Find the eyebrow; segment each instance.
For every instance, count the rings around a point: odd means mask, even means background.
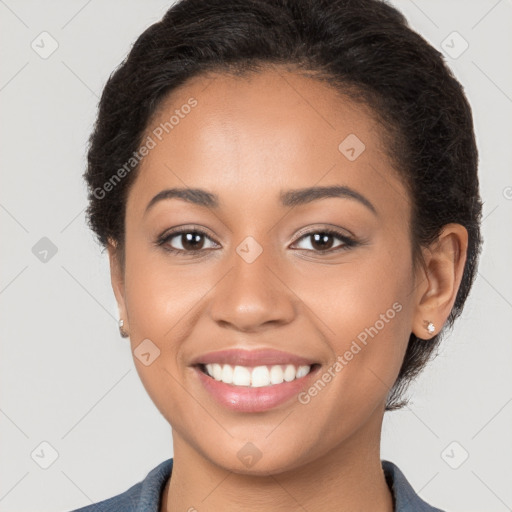
[[[289,206],[293,207],[311,202],[316,200],[333,197],[338,198],[342,198],[356,200],[365,206],[376,215],[377,212],[373,204],[365,197],[358,192],[346,186],[326,186],[322,187],[315,187],[300,189],[286,191],[281,193],[280,196],[283,206]]]
[[[154,196],[148,204],[144,213],[146,213],[157,203],[163,200],[178,198],[186,201],[190,203],[205,207],[216,209],[219,207],[219,200],[217,195],[198,188],[174,188],[163,190]]]
[[[293,207],[309,203],[313,201],[328,198],[342,198],[355,200],[367,207],[371,212],[377,215],[377,211],[371,202],[365,197],[358,192],[346,186],[324,186],[322,187],[314,187],[284,191],[280,192],[280,199],[282,206],[289,207]],[[148,204],[145,211],[146,214],[157,202],[174,198],[178,198],[199,206],[215,209],[219,209],[219,197],[215,194],[199,188],[173,188],[163,190],[154,196]]]

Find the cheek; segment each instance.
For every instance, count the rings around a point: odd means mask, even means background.
[[[204,280],[194,268],[194,264],[171,265],[161,250],[144,247],[142,241],[140,245],[133,243],[131,247],[127,246],[127,252],[125,281],[126,301],[130,324],[130,330],[140,336],[162,340],[172,337],[175,331],[183,327],[179,325],[188,313],[193,314],[194,305],[198,304],[208,287]]]
[[[125,283],[126,304],[134,362],[140,377],[146,389],[159,408],[169,407],[168,396],[179,397],[181,387],[175,381],[182,381],[187,370],[184,352],[187,346],[187,340],[193,340],[198,323],[204,313],[204,307],[218,279],[218,269],[207,263],[194,263],[192,259],[183,259],[181,264],[177,264],[161,250],[150,248],[141,241],[127,241]],[[149,339],[156,347],[155,351],[159,355],[150,366],[146,366],[137,359],[138,347],[142,347],[142,342]],[[176,407],[180,400],[175,400]],[[183,400],[190,398],[184,395]]]
[[[363,253],[348,257],[346,263],[329,267],[323,266],[311,266],[307,279],[298,278],[291,286],[317,318],[316,323],[327,341],[332,352],[331,364],[338,363],[331,371],[335,374],[333,390],[343,388],[343,394],[332,393],[333,407],[339,408],[342,401],[346,407],[356,397],[367,400],[368,404],[381,402],[394,382],[401,365],[411,330],[411,320],[414,307],[412,303],[412,262],[407,256],[410,251],[405,243],[390,250],[370,251],[363,257]]]
[[[208,290],[207,284],[193,270],[194,265],[170,266],[158,252],[143,246],[142,242],[135,242],[130,246],[127,240],[125,275],[126,304],[129,323],[131,347],[137,372],[145,389],[159,410],[169,421],[186,413],[190,403],[190,397],[179,383],[183,380],[183,365],[180,360],[181,352],[181,340],[186,339],[191,335],[196,313],[201,302],[201,298]],[[137,355],[148,351],[151,359],[147,365]]]

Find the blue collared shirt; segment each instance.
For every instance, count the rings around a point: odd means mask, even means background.
[[[71,512],[159,512],[161,504],[161,494],[172,471],[173,459],[171,458],[161,463],[147,474],[144,480],[136,484],[121,494],[94,504],[77,509]],[[389,461],[383,460],[382,465],[387,482],[392,492],[395,505],[395,512],[444,512],[431,506],[425,502],[418,496],[401,471],[396,465]]]

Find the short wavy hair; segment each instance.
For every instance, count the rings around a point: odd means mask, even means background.
[[[110,240],[119,248],[124,264],[124,227],[127,194],[137,173],[138,165],[106,193],[98,193],[139,148],[153,114],[167,95],[192,77],[212,72],[240,75],[260,71],[274,64],[289,66],[297,72],[328,82],[342,94],[368,106],[382,127],[388,153],[409,192],[412,212],[411,238],[415,264],[421,262],[421,249],[436,240],[445,224],[458,222],[468,230],[469,241],[464,272],[454,305],[445,326],[450,328],[462,309],[473,282],[481,245],[480,223],[482,206],[477,175],[478,157],[471,110],[461,85],[454,77],[440,53],[409,27],[404,15],[381,0],[180,0],[167,11],[163,18],[142,33],[126,58],[109,78],[102,93],[97,119],[89,141],[88,164],[84,176],[89,189],[88,223],[104,248]],[[430,340],[423,340],[411,333],[403,362],[397,378],[387,397],[386,410],[397,409],[407,404],[404,391],[435,353],[445,329]]]

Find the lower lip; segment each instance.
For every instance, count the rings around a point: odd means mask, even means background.
[[[263,412],[279,405],[295,397],[305,388],[309,386],[311,381],[316,375],[320,369],[320,366],[316,366],[305,376],[290,382],[285,382],[269,386],[252,388],[252,387],[230,385],[216,380],[203,372],[197,367],[193,367],[198,375],[200,380],[206,389],[218,403],[231,409],[241,412]]]

